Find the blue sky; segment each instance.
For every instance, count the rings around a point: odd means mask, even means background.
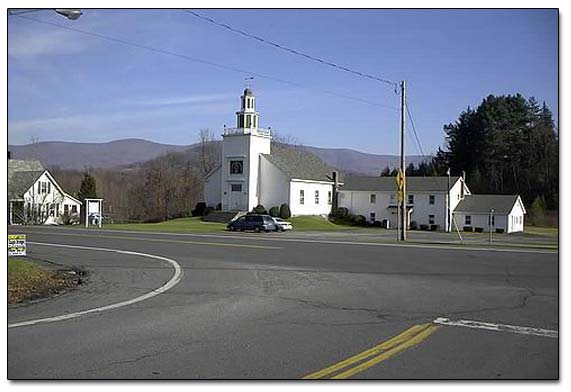
[[[390,86],[317,64],[231,32],[178,10],[84,10],[84,15],[73,23],[47,10],[25,15],[31,18],[91,32],[246,71],[242,73],[137,48],[45,24],[11,16],[8,21],[8,133],[10,144],[25,144],[35,141],[103,142],[125,138],[141,138],[167,144],[190,144],[197,141],[199,129],[209,129],[219,136],[224,125],[233,126],[246,76],[257,74],[252,84],[262,125],[310,146],[349,148],[371,153],[398,154],[398,98]],[[443,125],[454,121],[467,106],[476,107],[487,94],[521,94],[546,102],[558,118],[558,15],[556,10],[205,10],[199,13],[266,39],[360,71],[394,81],[407,80],[408,100],[424,152],[429,155],[444,143]],[[408,154],[419,154],[418,148],[409,132],[407,139]]]

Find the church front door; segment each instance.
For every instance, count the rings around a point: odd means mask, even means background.
[[[240,183],[231,184],[231,188],[229,202],[229,206],[231,211],[240,211],[245,209],[243,205],[243,201],[242,184]]]

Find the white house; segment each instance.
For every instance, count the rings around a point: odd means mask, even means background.
[[[266,209],[288,203],[292,215],[323,215],[331,213],[333,182],[330,178],[333,170],[314,155],[305,151],[271,144],[271,130],[259,128],[259,114],[255,109],[255,97],[250,89],[245,89],[241,99],[241,110],[237,112],[237,128],[224,128],[221,164],[205,177],[205,201],[208,206],[215,207],[220,203],[222,211],[250,211],[259,204],[263,205]]]
[[[476,228],[480,228],[484,231],[502,231],[508,233],[524,231],[524,216],[526,212],[525,208],[521,199],[518,195],[472,195],[468,196],[458,204],[454,212],[454,216],[461,229],[475,230]]]
[[[48,171],[44,169],[39,161],[31,161],[8,159],[8,188],[9,210],[9,224],[42,223],[57,222],[65,214],[69,216],[77,214],[79,217],[81,202],[65,192]]]
[[[452,224],[451,215],[457,206],[466,196],[470,195],[470,191],[462,177],[417,177],[407,176],[407,208],[408,226],[415,221],[419,228],[422,225],[437,225],[437,229],[450,231]],[[394,177],[349,176],[344,178],[342,187],[339,191],[339,207],[346,207],[352,214],[365,216],[370,222],[388,220],[391,228],[397,228],[397,212],[396,185]],[[450,205],[450,214],[447,206]]]

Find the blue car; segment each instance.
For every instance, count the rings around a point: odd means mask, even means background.
[[[275,224],[272,218],[268,215],[259,215],[251,214],[249,215],[241,216],[241,217],[228,223],[227,228],[231,231],[239,231],[252,230],[257,232],[266,231],[264,232],[274,231],[277,229]]]

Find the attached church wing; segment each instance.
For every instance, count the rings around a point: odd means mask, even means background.
[[[329,166],[317,156],[307,151],[305,151],[300,147],[287,147],[277,144],[271,146],[271,154],[263,154],[264,157],[273,164],[291,179],[307,180],[332,182],[331,178],[332,173],[335,169]]]

